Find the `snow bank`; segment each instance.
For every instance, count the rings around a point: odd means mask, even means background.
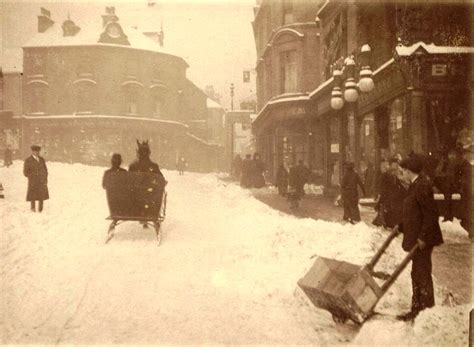
[[[143,230],[135,223],[120,225],[111,244],[103,245],[107,228],[105,195],[100,185],[103,169],[89,166],[49,163],[51,200],[46,201],[44,214],[31,214],[25,201],[26,181],[21,174],[21,163],[17,161],[11,169],[0,168],[0,181],[4,184],[6,199],[0,201],[2,222],[1,247],[2,294],[0,324],[2,343],[162,343],[185,344],[219,343],[226,344],[342,344],[350,343],[391,344],[467,344],[467,335],[464,328],[468,308],[443,306],[447,292],[435,284],[438,306],[421,314],[413,326],[393,321],[393,316],[410,308],[411,284],[409,271],[405,271],[376,308],[384,315],[367,323],[360,329],[354,325],[336,325],[329,313],[315,308],[295,285],[314,262],[313,254],[362,265],[368,261],[388,233],[364,224],[346,225],[311,219],[298,219],[278,212],[252,197],[252,192],[221,180],[216,175],[187,173],[183,177],[172,171],[164,173],[168,180],[168,208],[162,244],[157,249],[152,232]],[[405,255],[397,239],[381,261],[380,268],[393,270]],[[457,240],[463,239],[458,227],[443,223],[443,228]]]

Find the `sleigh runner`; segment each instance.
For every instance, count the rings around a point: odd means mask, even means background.
[[[144,227],[153,226],[155,231],[158,244],[161,242],[161,225],[165,218],[166,214],[166,199],[167,195],[165,190],[166,182],[163,177],[155,173],[118,171],[109,174],[104,184],[106,190],[110,216],[106,219],[111,220],[107,234],[106,243],[110,241],[114,235],[116,226],[124,222],[131,221],[136,221],[142,223]]]

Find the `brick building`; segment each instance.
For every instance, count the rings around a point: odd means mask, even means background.
[[[69,18],[61,24],[54,23],[49,12],[43,8],[38,18],[38,33],[23,47],[22,112],[14,116],[22,134],[22,147],[27,149],[32,142],[40,144],[49,160],[77,161],[87,163],[106,164],[112,152],[120,152],[127,163],[135,158],[135,139],[149,139],[154,157],[164,168],[174,168],[178,157],[185,156],[192,170],[205,171],[216,169],[219,147],[208,143],[192,132],[192,120],[205,118],[207,113],[206,95],[186,78],[187,63],[180,57],[167,52],[163,46],[163,37],[157,32],[155,43],[150,33],[144,34],[132,28],[128,29],[122,27],[113,7],[109,7],[103,17],[89,21],[85,27],[80,27]]]

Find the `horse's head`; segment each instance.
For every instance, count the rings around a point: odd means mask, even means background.
[[[137,141],[137,145],[138,145],[137,149],[137,153],[139,160],[141,160],[149,158],[151,153],[148,141],[143,141],[141,144],[138,139]]]

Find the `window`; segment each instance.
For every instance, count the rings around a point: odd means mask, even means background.
[[[91,113],[93,109],[92,102],[94,93],[93,92],[94,85],[86,83],[79,83],[76,87],[76,95],[75,113]]]
[[[127,114],[138,114],[138,104],[135,95],[129,95],[129,97],[127,103],[127,111],[126,109]]]
[[[156,118],[160,118],[162,114],[162,99],[159,97],[155,97],[154,102],[154,117]]]
[[[41,86],[43,85],[35,84],[37,85],[32,85],[30,92],[30,112],[33,113],[44,113],[45,111],[47,93],[46,86]]]
[[[280,54],[281,70],[281,93],[297,92],[297,72],[296,51],[294,50],[290,51],[285,51]]]
[[[293,0],[283,0],[283,25],[290,24],[294,22],[293,7]]]

